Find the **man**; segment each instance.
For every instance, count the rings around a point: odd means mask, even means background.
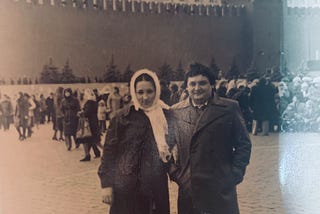
[[[110,95],[109,96],[107,102],[107,108],[109,108],[111,114],[113,115],[115,112],[123,107],[123,102],[122,97],[119,93],[120,91],[118,87],[114,87],[113,93]]]
[[[46,100],[47,111],[47,115],[48,121],[47,119],[48,124],[51,120],[53,121],[54,108],[54,104],[53,93],[51,92],[49,96],[48,96]]]
[[[169,129],[173,132],[169,134],[169,142],[176,145],[173,150],[173,154],[175,162],[169,170],[170,178],[177,182],[179,186],[178,209],[178,214],[237,214],[239,211],[237,200],[236,185],[242,182],[246,167],[248,165],[251,151],[251,143],[237,102],[224,98],[220,98],[215,94],[212,93],[215,80],[208,68],[197,63],[190,66],[190,70],[186,75],[185,83],[186,83],[189,98],[173,106],[172,115],[172,120]]]
[[[13,106],[11,100],[9,96],[5,94],[4,97],[4,98],[0,103],[2,115],[2,122],[4,129],[4,131],[9,130],[10,125],[12,121],[13,110]]]

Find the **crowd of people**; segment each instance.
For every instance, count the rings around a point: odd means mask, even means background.
[[[320,82],[319,78],[304,77],[296,76],[292,81],[288,82],[283,81],[276,84],[272,83],[269,79],[263,77],[259,80],[254,80],[251,82],[241,79],[223,80],[218,80],[213,89],[218,96],[235,100],[237,100],[241,109],[247,128],[254,136],[262,131],[262,135],[268,135],[269,131],[319,131],[320,116],[317,107],[319,103],[318,97]],[[59,141],[65,141],[69,151],[72,146],[72,136],[75,136],[79,116],[78,112],[84,109],[85,100],[93,98],[86,97],[84,91],[65,89],[59,87],[55,92],[51,92],[47,98],[42,94],[38,96],[20,92],[12,98],[7,94],[0,95],[0,128],[5,131],[9,129],[12,123],[19,134],[19,139],[22,141],[32,136],[34,126],[38,126],[42,124],[52,122],[53,126],[53,133],[52,140]],[[121,95],[118,87],[113,87],[113,91],[109,91],[102,93],[97,89],[93,90],[97,106],[93,106],[95,110],[89,113],[97,115],[98,124],[97,129],[101,133],[105,133],[107,128],[108,122],[115,112],[130,102],[131,98],[130,94]],[[160,80],[161,93],[160,99],[169,106],[171,106],[187,98],[188,94],[185,85],[180,83],[171,83]],[[98,151],[95,156],[100,156]],[[78,142],[75,147],[79,147]]]
[[[35,127],[52,122],[52,141],[64,142],[68,151],[81,145],[84,149],[84,156],[80,161],[91,161],[91,148],[96,159],[102,157],[98,173],[103,191],[102,198],[103,202],[111,205],[110,213],[156,213],[161,214],[170,213],[167,176],[179,185],[178,206],[178,214],[219,213],[238,213],[236,185],[242,182],[250,157],[251,149],[250,132],[254,135],[268,135],[270,131],[319,131],[320,113],[317,107],[320,103],[319,92],[320,78],[301,77],[297,76],[292,81],[273,83],[266,76],[250,82],[242,79],[222,80],[216,81],[206,66],[197,63],[191,66],[183,83],[169,83],[159,79],[155,73],[147,69],[139,70],[132,76],[127,93],[121,95],[119,87],[114,87],[110,90],[102,90],[87,88],[82,91],[59,87],[47,97],[43,95],[37,96],[21,92],[12,98],[7,94],[0,94],[0,127],[5,131],[9,130],[12,123],[15,127],[21,142],[32,136]],[[78,136],[79,125],[85,117],[91,134],[84,138]],[[105,141],[101,142],[105,133]]]
[[[78,148],[79,144],[75,138],[79,115],[80,111],[89,112],[97,118],[91,120],[98,120],[98,125],[94,128],[94,132],[99,132],[101,136],[107,130],[108,122],[118,110],[122,108],[131,101],[131,95],[128,93],[121,95],[118,87],[114,87],[112,91],[102,92],[97,89],[92,90],[93,96],[89,96],[91,92],[88,89],[83,91],[60,87],[54,92],[52,92],[46,97],[42,94],[38,96],[20,92],[19,94],[11,98],[8,94],[0,94],[0,128],[5,131],[9,129],[12,123],[17,131],[21,141],[31,137],[33,132],[33,127],[52,122],[53,126],[53,133],[52,140],[57,141],[65,141],[68,151],[72,149],[72,141],[76,142],[74,147]],[[215,86],[213,90],[218,96],[231,99],[238,101],[247,128],[253,135],[257,135],[260,131],[263,135],[268,135],[269,131],[320,131],[320,113],[317,107],[320,102],[318,96],[320,84],[320,78],[316,78],[296,76],[292,81],[284,81],[274,84],[267,78],[263,77],[249,82],[243,79],[221,80],[216,81]],[[179,83],[171,83],[160,80],[160,86],[161,90],[160,99],[169,106],[171,106],[188,98],[188,93],[184,84]],[[93,146],[96,157],[100,156],[99,149]],[[95,105],[85,105],[88,100],[95,101]],[[87,149],[85,159],[89,161],[90,157]]]
[[[320,132],[320,112],[319,108],[320,102],[320,77],[313,77],[306,75],[302,76],[297,74],[290,82],[286,81],[280,82],[279,84],[280,112],[282,123],[281,123],[283,131],[298,132]]]

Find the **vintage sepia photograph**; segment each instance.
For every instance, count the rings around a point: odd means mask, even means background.
[[[320,214],[320,188],[317,184],[320,176],[320,143],[320,28],[320,1],[316,0],[0,0],[0,145],[0,214],[250,214]]]

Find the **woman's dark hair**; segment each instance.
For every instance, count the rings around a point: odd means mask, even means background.
[[[194,77],[200,75],[207,77],[210,83],[210,85],[214,85],[215,83],[215,78],[214,76],[208,67],[199,63],[195,63],[190,65],[190,70],[186,73],[184,83],[185,86],[187,86],[187,82],[189,77]]]
[[[179,89],[177,84],[172,84],[171,87],[171,91],[174,92],[178,91],[178,89]]]
[[[68,88],[64,89],[64,90],[63,94],[65,98],[66,96],[65,97],[66,92],[69,92],[70,96],[70,98],[73,94],[72,93],[72,89],[71,88]]]
[[[134,83],[134,88],[136,88],[137,83],[141,81],[146,81],[151,82],[151,83],[156,90],[156,88],[155,83],[153,79],[150,75],[146,74],[141,74],[141,75],[137,77]]]

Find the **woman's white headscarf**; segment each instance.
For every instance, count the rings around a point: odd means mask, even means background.
[[[149,119],[152,127],[153,132],[157,146],[160,158],[163,162],[167,162],[171,155],[169,151],[169,147],[166,141],[165,136],[168,132],[168,126],[167,121],[163,112],[163,109],[170,109],[164,102],[160,100],[161,87],[157,75],[153,72],[147,69],[143,69],[137,71],[132,77],[130,83],[130,91],[132,98],[132,100],[135,110],[139,110],[139,109],[143,110]],[[139,102],[136,96],[135,85],[136,79],[143,74],[149,75],[153,80],[155,84],[155,98],[151,107],[147,108],[142,107]]]
[[[87,87],[84,91],[84,100],[87,100],[85,101],[89,100],[96,101],[96,97],[92,89],[88,88]]]

